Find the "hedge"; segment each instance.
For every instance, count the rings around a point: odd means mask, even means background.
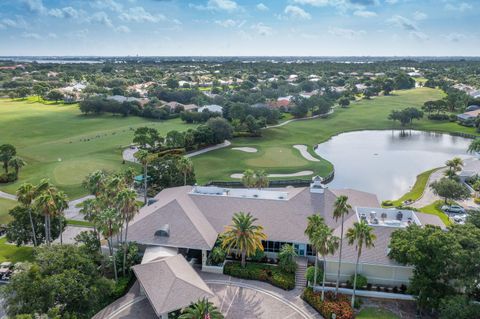
[[[224,274],[239,278],[245,279],[262,281],[267,282],[282,289],[286,290],[290,290],[294,289],[295,285],[295,273],[286,273],[282,271],[276,266],[267,264],[251,263],[247,263],[245,268],[241,267],[241,264],[237,262],[228,262],[224,267]]]
[[[336,300],[333,292],[329,291],[325,293],[325,298],[323,302],[321,300],[321,293],[315,292],[310,287],[305,289],[302,295],[302,299],[315,309],[325,318],[331,318],[332,314],[335,313],[337,319],[354,319],[354,313],[352,308],[348,297],[340,294]]]

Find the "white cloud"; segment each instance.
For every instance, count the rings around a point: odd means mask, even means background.
[[[58,37],[56,33],[51,32],[46,35],[50,38],[54,39],[58,38]]]
[[[233,27],[237,26],[237,21],[230,19],[226,19],[228,20],[216,20],[215,23],[221,26],[226,28]]]
[[[260,3],[256,5],[256,9],[260,11],[268,11],[269,9],[265,4],[261,3]]]
[[[27,28],[27,24],[23,18],[19,16],[18,15],[15,19],[7,18],[5,18],[1,20],[1,24],[3,25],[3,28]]]
[[[376,17],[377,15],[376,13],[372,11],[362,10],[356,10],[354,13],[355,17],[356,16],[367,18]]]
[[[119,26],[114,30],[121,33],[127,33],[131,32],[130,28],[124,25],[120,25],[122,26]]]
[[[125,21],[144,22],[150,22],[154,23],[165,20],[166,19],[164,15],[158,14],[154,15],[149,12],[148,12],[142,7],[134,7],[124,12],[120,15],[120,19]]]
[[[429,39],[428,35],[422,32],[418,31],[412,31],[411,30],[410,35],[413,37],[420,40],[427,40]]]
[[[38,40],[42,38],[39,34],[35,33],[27,32],[23,32],[21,36],[24,38],[32,39],[36,39]]]
[[[260,35],[264,36],[268,36],[272,34],[273,33],[273,29],[270,27],[262,23],[258,23],[253,25],[250,27]]]
[[[425,13],[420,11],[416,11],[413,15],[414,19],[417,20],[417,21],[426,19],[428,17]]]
[[[456,32],[446,35],[445,37],[448,41],[455,42],[459,42],[467,38],[465,34],[459,33],[454,33]]]
[[[22,1],[27,7],[31,12],[39,13],[40,14],[44,14],[47,10],[45,6],[44,5],[42,0],[22,0]]]
[[[333,35],[346,38],[351,39],[357,38],[362,36],[367,33],[363,30],[357,30],[342,28],[334,27],[330,27],[328,30],[329,33]]]
[[[6,18],[2,20],[2,24],[7,27],[17,27],[17,22],[11,19],[7,18]]]
[[[196,9],[201,10],[223,11],[226,11],[231,12],[236,10],[239,9],[238,3],[233,0],[209,0],[206,5],[198,5],[190,3],[189,6]]]
[[[105,12],[101,11],[99,12],[97,12],[90,17],[89,20],[90,22],[99,23],[109,27],[113,28],[113,24],[111,20],[107,14]]]
[[[396,15],[391,18],[387,21],[389,22],[396,26],[400,27],[408,31],[419,31],[418,27],[417,26],[414,22],[407,18],[399,15]]]
[[[449,2],[445,4],[445,9],[450,11],[454,11],[463,12],[474,8],[473,7],[471,4],[465,2],[457,3],[459,2],[455,2],[451,3]]]
[[[304,19],[306,20],[311,19],[311,15],[307,12],[298,6],[288,5],[283,12],[293,18]]]
[[[294,0],[295,3],[301,4],[305,4],[315,6],[325,6],[331,4],[332,1],[330,0]]]
[[[69,6],[70,7],[65,7],[61,9],[59,8],[55,8],[48,11],[48,15],[59,18],[78,18],[79,16],[79,12],[75,9],[74,8]]]
[[[123,6],[119,3],[114,0],[96,0],[92,2],[92,7],[100,9],[106,9],[117,12],[122,12],[123,8]]]
[[[386,3],[393,4],[395,4],[399,1],[397,0],[385,0]]]

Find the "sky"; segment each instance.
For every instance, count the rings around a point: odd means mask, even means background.
[[[69,0],[0,0],[0,56],[25,55],[88,56],[255,56],[480,56],[479,0]]]

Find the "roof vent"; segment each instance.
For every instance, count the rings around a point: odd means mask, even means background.
[[[324,193],[324,189],[327,187],[323,184],[323,178],[317,175],[318,176],[313,177],[310,186],[310,192],[315,193]]]
[[[154,235],[157,237],[169,237],[170,230],[169,225],[170,224],[166,224],[161,227],[161,228],[156,231]]]

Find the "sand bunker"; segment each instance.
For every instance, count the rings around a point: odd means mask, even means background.
[[[255,148],[251,147],[233,147],[232,150],[236,150],[249,153],[255,153],[259,151]]]
[[[276,178],[283,177],[293,177],[308,176],[313,174],[315,172],[308,170],[304,170],[306,171],[295,172],[297,173],[283,174],[269,174],[268,177]],[[243,175],[242,173],[237,173],[229,175],[231,178],[240,179],[244,176]]]
[[[320,161],[319,159],[312,156],[308,151],[308,147],[305,145],[294,145],[293,147],[298,150],[299,150],[301,154],[306,160],[314,162],[318,162]]]

